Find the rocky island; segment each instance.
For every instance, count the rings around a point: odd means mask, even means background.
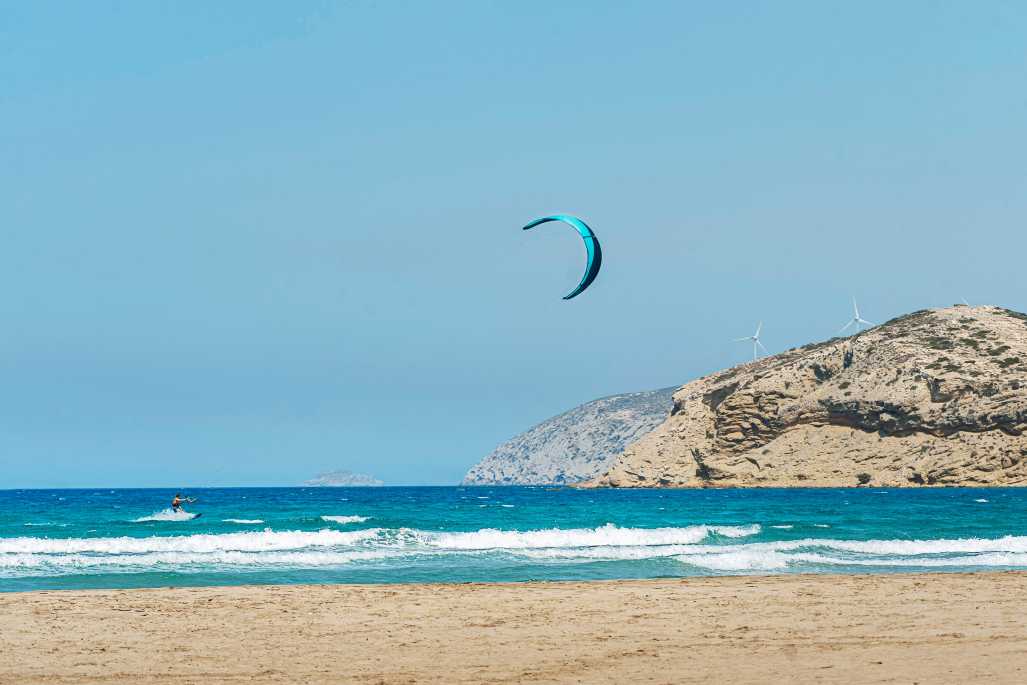
[[[673,409],[664,423],[627,448],[605,473],[586,484],[593,487],[825,486],[1027,486],[1027,315],[992,306],[949,308],[914,312],[849,337],[805,346],[692,381],[674,392]]]
[[[384,482],[369,475],[353,473],[347,470],[341,470],[319,474],[314,478],[304,482],[303,486],[320,487],[355,487],[360,486],[367,487],[382,486]]]

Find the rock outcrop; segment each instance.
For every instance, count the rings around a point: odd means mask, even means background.
[[[1027,485],[1027,316],[999,307],[959,307],[918,311],[852,336],[799,348],[693,381],[674,392],[674,407],[666,421],[640,441],[629,446],[607,471],[587,485],[623,487],[801,486]]]
[[[503,444],[471,469],[463,480],[463,484],[562,484],[579,482],[596,476],[603,472],[628,443],[636,441],[662,423],[670,412],[674,387],[660,390],[611,396],[590,402],[544,422]]]

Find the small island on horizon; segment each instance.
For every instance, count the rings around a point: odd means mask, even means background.
[[[377,487],[385,485],[383,481],[370,475],[364,474],[354,473],[348,470],[337,470],[335,471],[321,473],[311,479],[304,481],[303,485],[311,487]]]

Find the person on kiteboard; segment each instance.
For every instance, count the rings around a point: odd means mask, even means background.
[[[176,493],[172,501],[171,506],[172,510],[177,513],[183,511],[182,504],[185,503],[192,503],[197,500],[194,498],[183,498],[180,493]]]

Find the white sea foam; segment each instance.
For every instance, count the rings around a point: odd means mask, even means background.
[[[248,519],[228,518],[226,519],[222,519],[223,522],[239,524],[261,524],[266,522],[260,519]]]
[[[980,498],[973,500],[978,503],[987,503],[990,501],[987,499],[983,498]]]
[[[999,538],[990,539],[974,538],[923,540],[875,540],[859,541],[824,539],[811,539],[781,543],[768,543],[776,545],[790,545],[781,549],[797,549],[807,547],[819,547],[834,550],[877,555],[910,556],[932,554],[962,554],[988,552],[1010,552],[1027,553],[1027,536],[1006,536]]]
[[[676,556],[690,552],[700,546],[691,544],[676,544],[672,545],[628,546],[610,546],[551,548],[515,549],[503,551],[519,557],[545,561],[581,561],[586,562],[602,560],[612,561],[635,560],[642,560]]]
[[[589,529],[552,529],[525,531],[513,531],[493,529],[484,529],[470,532],[436,533],[421,534],[421,540],[429,546],[449,549],[468,550],[503,549],[567,548],[606,546],[637,546],[687,544],[695,544],[713,534],[731,538],[743,537],[758,534],[760,530],[759,525],[740,526],[707,526],[703,525],[672,528],[621,528],[609,523],[600,527]]]
[[[351,545],[379,536],[380,528],[346,532],[325,529],[318,531],[261,531],[220,534],[203,534],[184,536],[119,537],[97,538],[70,538],[66,539],[26,537],[0,539],[0,554],[73,554],[80,553],[103,554],[140,554],[153,552],[208,553],[227,551],[260,552],[301,549],[311,547],[327,547]]]
[[[920,558],[899,558],[858,559],[856,560],[818,555],[802,555],[800,561],[830,565],[847,565],[887,567],[960,568],[985,567],[1027,567],[1027,554],[1010,552],[991,552],[982,554],[963,555],[941,558],[924,557]]]
[[[675,560],[690,568],[723,573],[772,573],[796,570],[822,570],[839,567],[1027,568],[1027,536],[984,538],[843,540],[823,537],[759,542],[752,539],[762,531],[759,525],[731,526],[707,525],[654,528],[620,527],[610,523],[594,528],[557,528],[521,531],[488,528],[469,531],[442,531],[373,528],[347,531],[332,527],[314,531],[253,530],[233,533],[138,537],[61,538],[35,537],[0,538],[0,576],[9,577],[79,573],[128,573],[146,570],[194,572],[238,569],[322,567],[400,558],[405,566],[428,557],[455,565],[494,559],[504,564],[554,565],[614,561]],[[257,525],[259,519],[225,519],[229,522]],[[367,517],[336,517],[347,522]]]
[[[715,570],[733,571],[785,569],[788,565],[919,566],[929,567],[966,566],[1027,566],[1027,537],[1008,536],[994,539],[891,540],[852,541],[825,539],[814,539],[736,544],[605,545],[590,547],[561,547],[506,550],[515,555],[537,560],[562,562],[608,560],[638,560],[671,557],[690,565]]]
[[[770,527],[777,529],[789,530],[794,528],[794,526],[789,524],[783,524],[779,525],[773,525]]]
[[[850,558],[811,553],[789,554],[763,549],[711,554],[691,554],[678,557],[684,564],[722,571],[781,570],[790,566],[796,568],[808,568],[812,566],[845,566],[890,568],[924,568],[1027,567],[1027,554],[1010,552],[994,552],[982,554],[945,557],[895,558]]]
[[[721,571],[760,570],[781,570],[787,568],[790,559],[785,555],[777,552],[766,550],[741,549],[736,551],[713,554],[697,554],[680,557],[681,560],[690,565]]]
[[[325,515],[320,517],[322,521],[333,522],[339,524],[343,524],[360,523],[368,521],[371,517],[355,515],[345,516],[329,516]]]
[[[141,517],[133,520],[134,523],[149,522],[175,522],[192,520],[198,516],[198,513],[187,512],[183,510],[176,511],[170,508],[158,511],[148,516]]]
[[[63,574],[79,572],[136,572],[164,568],[182,572],[197,572],[239,567],[289,567],[296,568],[337,566],[359,561],[369,561],[385,559],[402,553],[386,550],[347,550],[343,551],[313,551],[255,552],[223,551],[207,554],[201,553],[155,552],[131,555],[99,556],[87,554],[54,555],[36,554],[20,554],[0,555],[0,574],[8,576],[50,574]]]
[[[770,570],[815,565],[877,567],[1016,567],[1027,566],[1027,536],[1006,536],[994,539],[884,540],[855,541],[824,539],[810,539],[737,545],[696,545],[687,547],[678,554],[678,560],[688,565],[724,571]]]

